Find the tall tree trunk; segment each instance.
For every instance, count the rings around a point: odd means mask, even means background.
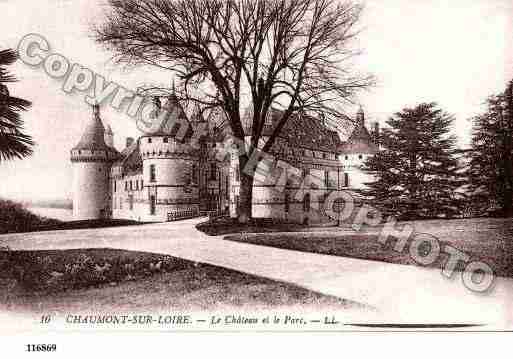
[[[240,181],[238,214],[237,215],[239,223],[247,223],[252,217],[252,203],[253,191],[254,175],[245,173],[245,169],[247,161],[241,160],[243,161],[239,161]]]

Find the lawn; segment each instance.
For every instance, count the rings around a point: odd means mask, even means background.
[[[394,240],[390,240],[386,245],[379,243],[377,233],[359,233],[351,234],[333,231],[327,232],[309,233],[305,232],[291,233],[247,233],[227,235],[224,239],[291,250],[329,255],[379,261],[407,265],[418,265],[415,261],[411,259],[407,247],[401,254],[393,250]],[[482,219],[478,220],[438,221],[425,221],[417,226],[424,233],[429,233],[437,236],[442,244],[449,244],[463,251],[470,256],[473,261],[477,260],[484,261],[492,267],[497,275],[509,277],[513,276],[513,269],[510,263],[513,252],[508,249],[513,239],[511,235],[513,224],[510,220]],[[447,261],[449,255],[443,254],[439,258],[431,267],[441,268]],[[456,270],[464,270],[461,264]]]
[[[0,199],[0,234],[19,233],[62,230],[86,229],[137,225],[145,224],[144,223],[131,220],[115,219],[98,219],[94,220],[62,221],[38,215],[25,208],[21,204],[8,200]]]
[[[200,231],[208,235],[214,236],[241,233],[261,233],[284,232],[308,232],[318,229],[314,227],[300,224],[285,222],[277,219],[263,218],[256,218],[250,219],[248,223],[242,224],[238,222],[237,218],[223,217],[219,217],[197,224],[196,228]]]
[[[313,292],[300,287],[227,269],[157,254],[108,249],[79,249],[52,251],[0,251],[0,307],[4,310],[23,312],[79,313],[84,312],[149,312],[159,310],[181,310],[258,309],[270,309],[299,306],[308,309],[332,308],[341,309],[361,306],[357,303]]]

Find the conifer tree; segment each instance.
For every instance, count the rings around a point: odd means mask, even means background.
[[[457,190],[464,184],[458,161],[455,156],[455,137],[450,134],[454,118],[438,107],[436,103],[423,103],[413,108],[406,108],[396,114],[387,121],[388,128],[384,128],[380,137],[381,149],[375,156],[369,158],[363,169],[375,175],[375,181],[367,184],[367,188],[361,192],[371,204],[381,210],[383,214],[401,219],[414,219],[443,217],[450,218],[458,214],[463,201],[463,194]]]
[[[480,215],[493,213],[497,215],[509,217],[513,216],[513,80],[504,93],[487,98],[487,109],[485,113],[477,116],[473,119],[474,125],[468,172],[472,205],[475,212]]]

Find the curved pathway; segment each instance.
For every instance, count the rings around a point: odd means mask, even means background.
[[[346,320],[387,323],[419,323],[454,324],[461,323],[486,325],[486,329],[513,329],[513,279],[499,278],[493,291],[487,294],[474,294],[464,287],[458,274],[451,281],[442,276],[439,270],[356,259],[299,252],[223,240],[222,236],[212,237],[196,230],[195,225],[204,219],[194,219],[177,222],[136,226],[66,231],[41,232],[0,236],[0,246],[8,245],[11,249],[61,249],[106,247],[160,253],[228,268],[294,284],[322,293],[336,296],[372,306],[377,309]]]

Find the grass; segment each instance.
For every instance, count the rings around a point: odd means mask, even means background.
[[[284,222],[277,219],[263,218],[252,218],[247,224],[242,224],[238,222],[237,218],[223,217],[219,217],[197,224],[196,228],[200,231],[208,235],[214,236],[231,234],[244,232],[249,233],[261,233],[284,232],[294,232],[306,230],[310,230],[312,228],[307,226],[298,224]]]
[[[34,232],[43,231],[66,230],[82,229],[111,227],[133,225],[139,225],[144,223],[129,220],[115,219],[108,219],[88,220],[64,222],[54,219],[43,217],[35,214],[24,208],[22,204],[8,200],[0,199],[0,234]]]
[[[58,226],[61,222],[57,220],[45,218],[32,213],[26,209],[21,204],[8,200],[0,199],[0,234],[23,232],[34,230],[43,226]]]
[[[224,239],[235,241],[284,249],[328,255],[361,259],[408,265],[419,265],[411,258],[407,245],[402,253],[394,251],[395,240],[391,239],[385,244],[378,243],[378,234],[350,234],[321,232],[323,233],[288,233],[246,234],[228,235]],[[491,235],[486,241],[469,239],[464,233],[457,240],[451,239],[450,245],[464,251],[474,261],[484,261],[494,269],[496,275],[508,277],[513,276],[513,268],[510,263],[512,252],[504,250],[506,244],[500,239],[493,239]],[[448,259],[448,255],[442,252],[441,256],[429,267],[442,268]],[[461,262],[455,270],[460,271],[465,270]],[[420,250],[428,254],[429,248],[421,248]],[[441,241],[442,249],[444,244],[450,243]]]
[[[150,253],[108,249],[25,251],[0,251],[0,307],[11,311],[26,312],[66,313],[109,312],[113,313],[128,312],[148,312],[158,310],[217,310],[226,308],[253,309],[264,309],[299,306],[303,308],[340,308],[361,307],[356,303],[310,291],[297,286],[210,265],[192,262],[173,257]]]
[[[42,225],[29,231],[45,231],[64,230],[87,229],[101,228],[123,226],[135,225],[139,225],[146,224],[143,222],[139,222],[131,220],[119,219],[97,219],[93,220],[87,220],[73,221],[61,222],[54,224]]]

